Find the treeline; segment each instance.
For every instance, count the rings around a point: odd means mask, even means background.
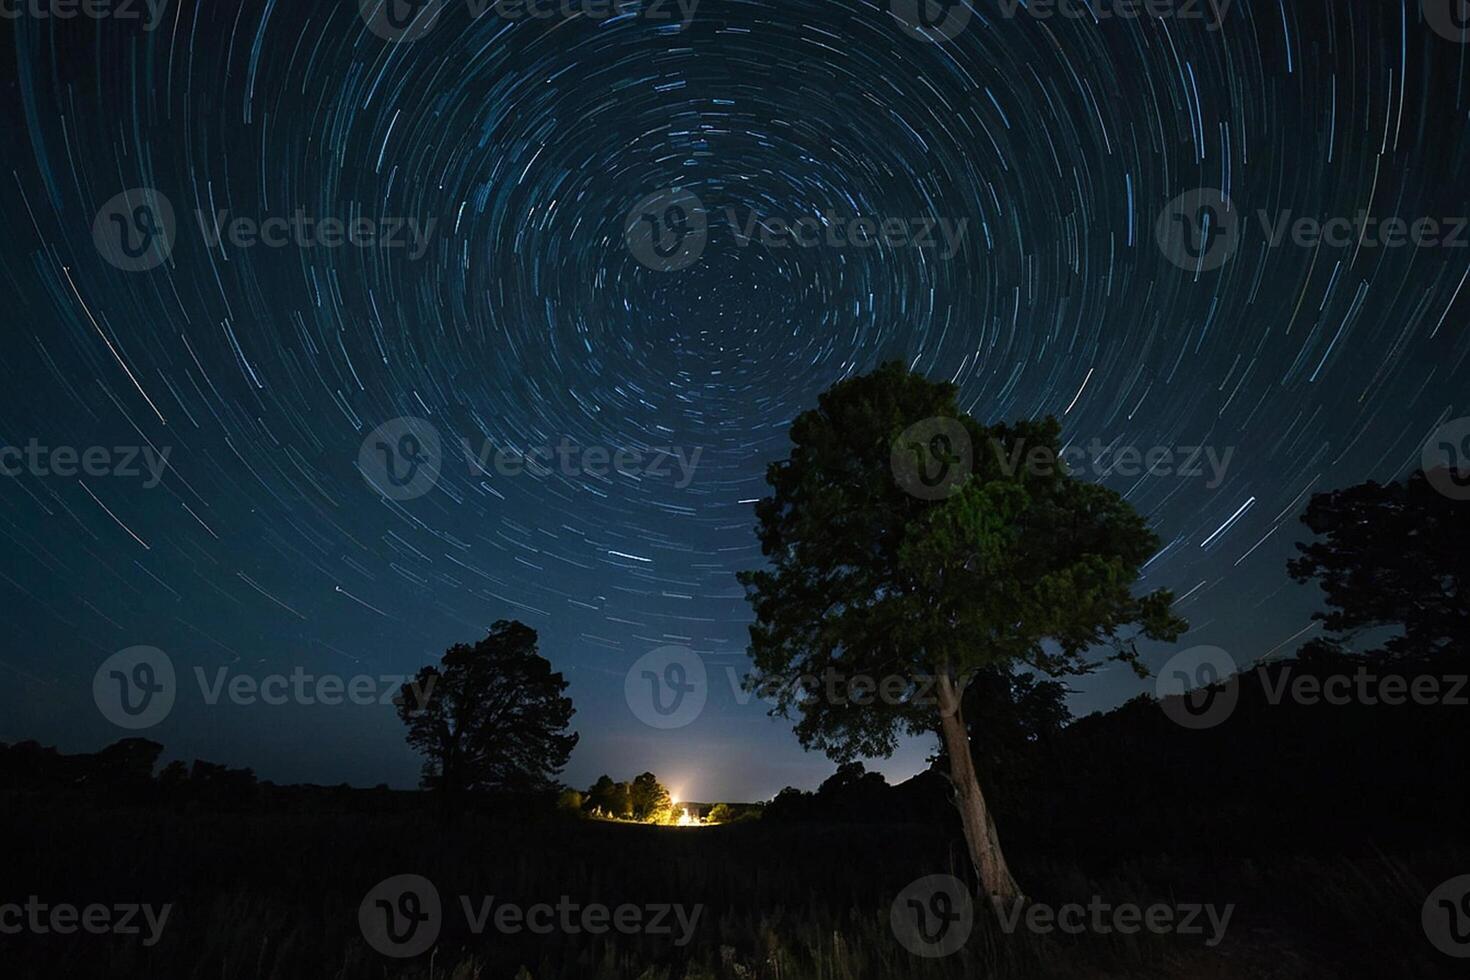
[[[258,779],[253,769],[230,767],[200,759],[157,765],[166,747],[149,739],[130,736],[93,753],[64,753],[31,741],[0,745],[0,792],[37,810],[81,804],[115,807],[162,808],[218,812],[327,813],[412,813],[431,809],[437,804],[430,792],[394,790],[383,784],[369,788],[304,784],[282,785]],[[467,802],[467,810],[495,815],[543,815],[550,810],[554,794],[546,792],[518,793],[478,793]]]
[[[683,813],[698,821],[713,823],[725,823],[760,817],[762,808],[761,804],[729,803],[697,803],[673,800],[671,793],[652,772],[644,772],[630,781],[615,781],[605,773],[585,792],[565,788],[558,797],[558,808],[586,817],[667,825],[677,823]]]
[[[1177,725],[1156,698],[1145,695],[1107,712],[1069,720],[1060,693],[1025,678],[1022,691],[1001,699],[1014,713],[969,711],[975,762],[992,793],[998,826],[1007,846],[1080,858],[1107,855],[1300,852],[1363,852],[1437,846],[1461,841],[1470,787],[1461,776],[1470,659],[1462,655],[1384,659],[1381,654],[1356,654],[1321,641],[1304,647],[1295,658],[1246,669],[1234,677],[1237,701],[1228,719],[1197,731]],[[894,787],[856,762],[843,765],[814,793],[787,788],[765,809],[765,820],[774,822],[933,823],[957,825],[946,779],[938,766]],[[976,700],[995,704],[978,684]],[[1363,698],[1365,686],[1381,695]]]

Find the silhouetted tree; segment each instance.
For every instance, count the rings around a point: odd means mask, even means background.
[[[1463,589],[1470,578],[1470,502],[1457,500],[1439,492],[1420,470],[1404,481],[1381,485],[1371,481],[1348,488],[1314,495],[1302,520],[1323,541],[1296,544],[1301,556],[1288,562],[1288,571],[1299,583],[1315,579],[1323,591],[1329,611],[1313,613],[1329,631],[1345,636],[1367,629],[1396,626],[1402,633],[1386,641],[1385,650],[1396,657],[1424,657],[1470,649],[1470,604]]]
[[[565,731],[575,710],[564,693],[567,683],[538,652],[536,631],[517,621],[496,621],[487,636],[472,646],[459,643],[446,651],[439,666],[422,667],[411,684],[405,684],[395,700],[400,717],[408,727],[408,743],[425,756],[422,785],[440,791],[447,802],[465,791],[490,790],[530,791],[550,789],[578,740],[578,734]]]
[[[1100,644],[1142,673],[1132,641],[1120,631],[1135,625],[1147,637],[1172,641],[1186,625],[1170,611],[1172,596],[1163,589],[1138,598],[1131,588],[1159,541],[1117,492],[1071,478],[1058,461],[1059,424],[1053,419],[984,426],[958,409],[955,385],[931,382],[892,363],[868,375],[838,382],[791,425],[792,454],[766,471],[774,495],[757,504],[758,531],[769,567],[740,575],[755,613],[750,650],[755,666],[750,686],[777,695],[776,714],[799,710],[796,732],[804,747],[821,749],[837,761],[892,754],[901,733],[937,732],[948,751],[951,779],[972,861],[985,890],[1002,898],[1018,897],[972,762],[961,699],[975,669],[1016,660],[1051,675],[1086,672],[1096,666],[1083,655]],[[904,697],[874,697],[866,684],[890,676],[909,683]],[[814,693],[786,681],[807,675],[839,680]],[[906,459],[923,486],[894,477]],[[949,420],[915,437],[916,422]]]
[[[867,771],[861,761],[849,761],[840,764],[834,774],[823,781],[816,792],[816,804],[823,809],[850,819],[858,819],[871,814],[882,807],[888,784],[881,773]]]

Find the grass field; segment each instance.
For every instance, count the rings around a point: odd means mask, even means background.
[[[1179,977],[1433,977],[1457,975],[1423,938],[1419,906],[1446,866],[1470,866],[1467,853],[1292,857],[1211,864],[1207,855],[1111,859],[1107,866],[1085,868],[1043,853],[1017,850],[1011,861],[1031,897],[1046,902],[1229,903],[1236,906],[1223,940],[1211,948],[1197,936],[1005,932],[988,910],[976,907],[973,931],[958,952],[934,959],[912,954],[896,940],[888,915],[895,896],[916,877],[934,873],[964,874],[963,848],[943,825],[840,825],[755,822],[707,828],[658,828],[593,821],[468,816],[449,824],[418,812],[211,812],[199,809],[109,808],[15,794],[0,797],[6,853],[0,902],[36,894],[48,902],[173,904],[158,943],[111,935],[0,935],[6,976],[26,980],[93,977],[240,978],[528,977],[533,978],[718,978]],[[458,897],[522,905],[570,903],[700,908],[692,930],[673,934],[499,931],[492,920],[476,935]],[[377,882],[405,873],[431,880],[443,900],[442,926],[435,949],[413,959],[389,958],[369,947],[358,924],[358,907]]]

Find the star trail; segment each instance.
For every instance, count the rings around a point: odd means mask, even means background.
[[[978,2],[926,27],[904,1],[428,2],[411,21],[375,1],[160,0],[101,18],[45,16],[57,5],[30,0],[5,12],[4,357],[0,364],[0,444],[18,449],[0,485],[0,601],[6,613],[0,735],[88,749],[120,735],[92,707],[92,674],[109,655],[140,644],[166,650],[183,677],[218,670],[404,675],[507,617],[539,630],[542,652],[569,677],[582,738],[566,777],[579,786],[630,758],[682,785],[685,798],[756,799],[831,771],[727,679],[744,673],[747,608],[733,573],[760,564],[752,506],[795,418],[831,383],[892,359],[960,386],[963,407],[984,420],[1056,415],[1084,473],[1121,491],[1164,541],[1142,585],[1173,589],[1193,643],[1218,644],[1244,664],[1310,637],[1315,597],[1283,570],[1310,493],[1408,472],[1431,431],[1465,413],[1469,48],[1448,1]],[[173,714],[151,734],[174,753],[254,766],[264,778],[411,785],[417,768],[390,708],[210,707],[182,693]],[[666,644],[693,648],[708,667],[709,699],[698,721],[671,733],[645,726],[625,703],[623,677],[638,658]],[[650,202],[678,201],[702,223],[696,248],[669,262],[648,261],[637,227]],[[436,448],[426,484],[407,494],[371,472],[381,445]],[[1117,668],[1074,682],[1076,711],[1110,707],[1152,686]],[[896,778],[916,771],[933,745],[916,741],[883,768]],[[1164,476],[1129,459],[1156,449],[1172,462]]]

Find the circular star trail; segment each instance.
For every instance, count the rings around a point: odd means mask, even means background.
[[[1169,16],[1115,17],[1122,4],[976,3],[956,30],[911,30],[900,10],[854,0],[619,4],[542,3],[546,18],[445,1],[412,31],[394,33],[374,4],[171,1],[130,21],[19,17],[7,28],[6,323],[0,391],[0,443],[169,449],[160,477],[21,475],[0,482],[0,587],[16,624],[3,650],[15,736],[110,737],[88,700],[95,664],[137,643],[167,649],[181,669],[405,673],[501,618],[522,618],[572,683],[584,737],[568,777],[581,782],[631,756],[688,781],[684,797],[746,798],[813,781],[827,768],[725,681],[742,670],[747,611],[732,573],[759,563],[751,506],[794,418],[834,381],[893,359],[960,386],[963,406],[985,420],[1056,414],[1076,446],[1168,448],[1199,475],[1126,475],[1102,462],[1087,473],[1126,494],[1164,541],[1146,584],[1173,588],[1195,643],[1216,643],[1246,662],[1305,637],[1314,597],[1287,582],[1283,565],[1310,492],[1405,472],[1434,426],[1462,414],[1469,231],[1447,240],[1467,205],[1466,53],[1439,4],[1256,0],[1168,5]],[[414,769],[389,713],[208,711],[178,709],[159,740],[292,778],[412,781]],[[669,643],[693,647],[710,666],[710,702],[698,722],[670,736],[640,723],[623,700],[623,673],[643,653]],[[399,418],[423,420],[441,440],[440,472],[426,493],[405,497],[364,476],[360,452],[370,431]],[[637,204],[691,194],[705,225],[694,260],[661,268],[628,247]],[[99,247],[94,226],[133,232],[132,189],[172,206],[174,233],[130,268]],[[1299,242],[1291,223],[1359,216],[1437,220],[1444,242],[1390,247],[1356,224],[1345,238]],[[522,454],[565,444],[642,462],[505,475],[478,453]],[[1230,239],[1218,263],[1181,250],[1206,198]],[[1108,706],[1147,686],[1111,671],[1082,683],[1079,708]],[[36,707],[42,697],[77,704],[73,723]],[[865,244],[852,240],[857,218],[881,230]]]

